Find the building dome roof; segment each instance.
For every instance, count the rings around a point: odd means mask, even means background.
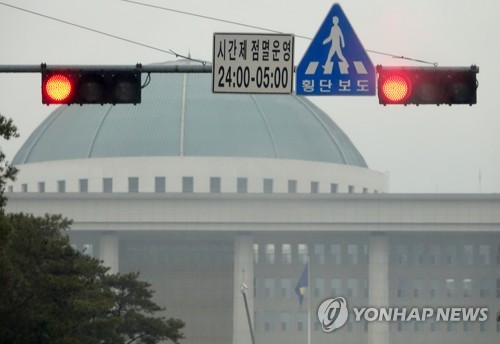
[[[289,95],[214,94],[211,90],[211,74],[152,74],[150,84],[142,90],[142,103],[138,105],[78,105],[58,107],[30,136],[12,160],[15,165],[39,162],[74,159],[124,157],[182,156],[251,157],[315,161],[366,167],[366,162],[348,137],[332,120],[328,115],[305,98]],[[174,63],[190,63],[183,61]]]

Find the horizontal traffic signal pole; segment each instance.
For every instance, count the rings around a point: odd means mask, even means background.
[[[190,65],[144,65],[139,64],[135,65],[46,65],[47,68],[54,70],[73,70],[92,71],[109,70],[123,71],[133,69],[139,66],[141,73],[212,73],[212,66],[208,64]],[[41,73],[43,64],[39,65],[0,65],[0,73]]]
[[[212,73],[212,65],[202,64],[170,65],[152,65],[142,66],[142,64],[131,65],[48,65],[44,63],[40,65],[0,65],[0,73],[41,73],[42,104],[102,104],[141,104],[141,93],[143,87],[140,74],[163,73]]]

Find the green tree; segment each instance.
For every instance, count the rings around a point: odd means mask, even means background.
[[[156,317],[154,313],[164,310],[152,301],[153,291],[150,284],[139,280],[139,273],[109,275],[106,268],[99,261],[73,249],[63,232],[69,228],[71,222],[59,216],[50,216],[38,217],[22,214],[0,215],[1,224],[8,227],[7,242],[0,257],[0,265],[4,268],[0,288],[0,342],[15,343],[90,343],[128,344],[135,343],[153,344],[163,340],[170,340],[176,344],[183,336],[181,330],[184,324],[181,320]]]
[[[2,211],[5,206],[6,202],[6,198],[4,195],[5,187],[6,183],[10,180],[15,180],[17,169],[9,163],[6,159],[5,153],[0,148],[0,207]],[[4,116],[0,115],[0,138],[7,140],[13,137],[18,137],[17,127],[13,123],[12,119],[6,119]]]
[[[15,343],[100,343],[97,339],[87,337],[86,334],[93,326],[97,317],[111,307],[113,303],[112,291],[103,287],[102,283],[107,269],[96,260],[82,254],[71,248],[68,238],[61,234],[61,230],[66,230],[71,222],[59,216],[34,217],[30,215],[16,214],[7,217],[10,227],[8,242],[4,251],[3,259],[7,274],[5,283],[0,288],[0,337],[4,342]]]
[[[156,343],[159,341],[169,339],[176,343],[184,336],[180,331],[185,323],[178,319],[168,319],[155,317],[151,316],[156,312],[164,310],[152,301],[153,293],[150,283],[138,280],[139,273],[121,274],[106,276],[105,281],[106,285],[114,292],[114,305],[109,314],[114,318],[120,319],[117,331],[125,341],[122,343]]]
[[[18,170],[7,162],[5,154],[0,148],[0,343],[45,344],[113,344],[138,343],[151,344],[163,340],[170,340],[176,343],[183,337],[181,330],[184,324],[181,320],[154,317],[154,313],[163,309],[150,300],[153,294],[150,284],[138,280],[139,273],[110,275],[101,262],[73,249],[65,232],[72,222],[59,215],[47,215],[40,217],[23,214],[5,214],[4,210],[7,200],[4,194],[6,183],[14,179]],[[0,138],[8,140],[19,135],[12,121],[0,115]]]

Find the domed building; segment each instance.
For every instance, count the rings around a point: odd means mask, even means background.
[[[16,187],[24,191],[69,192],[165,192],[278,193],[387,192],[387,179],[385,175],[369,170],[362,156],[347,136],[326,114],[305,98],[291,95],[241,95],[211,94],[210,74],[156,74],[142,93],[142,105],[73,106],[59,107],[33,133],[15,156],[13,163],[22,167]],[[42,179],[39,172],[41,168],[51,170]]]
[[[165,316],[183,319],[186,323],[184,343],[251,343],[248,314],[257,343],[306,343],[309,322],[314,343],[330,343],[334,339],[345,343],[403,341],[414,343],[423,338],[434,342],[449,334],[446,325],[432,322],[421,325],[358,321],[351,315],[347,324],[333,334],[324,333],[315,315],[322,300],[342,294],[351,305],[407,306],[409,294],[412,305],[436,304],[432,295],[471,289],[471,297],[439,299],[446,306],[480,301],[499,309],[500,267],[493,257],[500,254],[500,198],[495,195],[389,195],[387,175],[370,169],[348,136],[325,113],[307,99],[293,95],[212,94],[210,74],[154,74],[143,91],[141,105],[59,106],[30,136],[12,161],[20,170],[17,181],[9,186],[8,211],[22,211],[37,214],[60,213],[74,221],[69,237],[75,248],[102,260],[115,272],[141,271],[141,278],[152,283],[157,303],[167,308]],[[487,343],[499,328],[491,318],[488,323],[452,332],[454,343]],[[309,291],[301,307],[294,289],[306,264],[309,270]],[[463,249],[477,265],[473,272],[462,258]],[[308,315],[306,304],[310,305],[312,317]]]

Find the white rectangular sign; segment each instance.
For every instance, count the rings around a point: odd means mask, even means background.
[[[294,36],[290,34],[258,34],[236,33],[214,33],[213,50],[213,75],[212,89],[214,93],[259,93],[290,94],[293,90],[294,63],[293,65]]]

